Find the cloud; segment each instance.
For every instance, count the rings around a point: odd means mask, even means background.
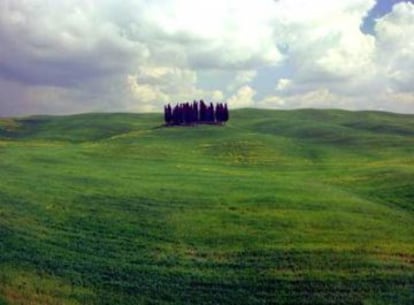
[[[396,3],[390,12],[375,21],[374,29],[370,35],[360,31],[361,23],[375,4],[375,0],[325,1],[292,0],[244,2],[234,0],[195,2],[180,0],[127,0],[123,1],[107,0],[98,1],[86,0],[48,1],[26,0],[5,0],[0,2],[0,115],[39,113],[67,113],[89,111],[161,111],[163,103],[199,99],[227,100],[234,107],[339,107],[353,109],[383,109],[396,111],[413,112],[414,47],[411,41],[414,34],[414,4],[407,2]]]
[[[167,103],[173,103],[187,101],[191,101],[194,99],[212,99],[218,101],[224,98],[223,92],[219,90],[204,90],[197,87],[197,74],[194,70],[186,69],[181,69],[176,67],[154,66],[139,67],[136,74],[127,76],[127,84],[129,93],[133,100],[140,101],[130,108],[139,111],[158,111]]]
[[[284,99],[283,98],[279,96],[274,95],[272,96],[268,96],[257,102],[257,106],[262,108],[275,109],[279,109],[284,108],[286,103]]]
[[[170,67],[147,66],[139,68],[136,74],[127,76],[127,82],[129,89],[129,91],[134,99],[140,102],[140,105],[137,110],[155,111],[167,103],[172,101],[170,99],[182,100],[189,97],[193,96],[197,90],[195,87],[196,79],[196,75],[194,71]]]
[[[227,87],[228,92],[229,91],[233,91],[243,85],[246,85],[250,83],[256,77],[257,73],[255,70],[243,70],[241,71],[237,71],[233,77],[233,78],[231,82]]]
[[[170,47],[162,47],[162,56],[158,56],[158,51],[154,48],[155,57],[165,58],[166,54],[171,54],[169,59],[175,61],[177,65],[186,65],[198,69],[226,69],[245,70],[251,68],[255,68],[259,65],[275,64],[280,61],[282,57],[277,47],[273,42],[272,37],[273,33],[271,28],[267,23],[269,16],[269,8],[274,8],[272,2],[264,1],[257,3],[241,2],[234,0],[225,1],[215,0],[199,2],[193,2],[178,0],[169,0],[167,6],[155,0],[146,11],[146,17],[156,29],[159,41]]]
[[[257,103],[260,107],[269,108],[286,108],[290,109],[295,108],[331,108],[338,104],[340,98],[334,94],[328,89],[324,88],[319,88],[319,89],[311,91],[301,94],[294,94],[284,97],[275,95],[266,97]]]
[[[414,34],[414,7],[412,3],[404,2],[394,5],[393,10],[376,21],[374,36],[362,33],[359,28],[361,20],[372,3],[355,0],[338,4],[330,3],[326,9],[322,10],[315,9],[321,1],[317,1],[307,16],[290,15],[285,12],[287,17],[281,30],[287,55],[286,66],[292,70],[290,78],[280,78],[272,95],[263,98],[257,105],[281,106],[280,99],[284,102],[283,107],[289,108],[306,107],[336,107],[348,109],[376,109],[406,112],[413,112],[414,97],[412,84],[414,77],[411,72],[414,67],[414,46],[408,42]],[[335,5],[342,6],[339,10],[335,10]],[[286,2],[280,2],[287,6]]]
[[[414,45],[411,41],[414,36],[414,4],[408,2],[395,5],[392,12],[378,21],[375,27],[377,39],[377,64],[381,68],[390,90],[396,91],[409,92],[414,93],[414,88],[412,85],[414,82],[414,76],[412,72],[414,69]]]
[[[120,30],[115,24],[105,21],[99,16],[100,10],[94,2],[74,1],[43,2],[35,1],[6,1],[0,2],[0,39],[2,46],[0,53],[0,74],[3,78],[33,85],[52,85],[65,87],[75,85],[90,79],[123,72],[133,63],[138,62],[148,56],[148,51],[142,43],[126,39],[120,34]]]
[[[279,79],[276,86],[276,90],[278,91],[282,91],[288,89],[292,84],[292,80],[284,78],[280,78],[282,79]]]
[[[257,92],[249,86],[247,85],[238,89],[238,91],[226,101],[230,105],[228,106],[234,108],[251,107],[255,105],[255,100],[254,102],[253,98]]]
[[[363,34],[360,30],[361,21],[375,1],[355,0],[343,2],[311,1],[292,0],[292,1],[281,1],[279,5],[285,9],[282,14],[283,18],[276,33],[285,49],[288,65],[294,69],[295,77],[302,83],[314,83],[326,81],[339,81],[371,70],[372,59],[375,46],[375,40],[372,36]],[[305,8],[298,13],[293,9],[299,7]]]

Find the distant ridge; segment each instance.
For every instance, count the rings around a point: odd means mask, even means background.
[[[414,115],[375,111],[351,111],[332,109],[266,110],[260,109],[247,108],[232,110],[232,120],[228,122],[229,127],[241,128],[247,132],[254,132],[283,135],[289,137],[329,141],[354,138],[359,135],[363,136],[368,134],[380,136],[385,135],[409,136],[414,135]],[[101,140],[125,133],[136,131],[149,130],[163,123],[162,113],[85,113],[59,116],[47,115],[38,115],[19,118],[0,118],[0,138],[7,139],[31,139],[29,138],[75,141]]]

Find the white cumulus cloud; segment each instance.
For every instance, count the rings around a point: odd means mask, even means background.
[[[255,90],[250,87],[250,86],[246,85],[238,89],[238,91],[226,101],[230,105],[228,106],[234,108],[251,107],[255,105],[253,98],[255,96],[256,92]]]

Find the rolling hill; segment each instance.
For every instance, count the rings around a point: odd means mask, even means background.
[[[312,110],[278,111],[244,109],[232,111],[227,126],[161,127],[162,117],[158,114],[86,114],[67,116],[40,116],[0,119],[0,304],[267,304],[344,304],[351,305],[414,304],[414,116],[379,112],[353,112],[337,110]]]

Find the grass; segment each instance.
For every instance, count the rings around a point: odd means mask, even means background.
[[[269,111],[245,109],[231,112],[231,119],[225,127],[209,126],[159,128],[162,116],[155,114],[88,114],[62,117],[44,116],[0,120],[0,304],[296,304],[407,304],[414,304],[414,116],[378,112],[350,112],[335,110]]]

